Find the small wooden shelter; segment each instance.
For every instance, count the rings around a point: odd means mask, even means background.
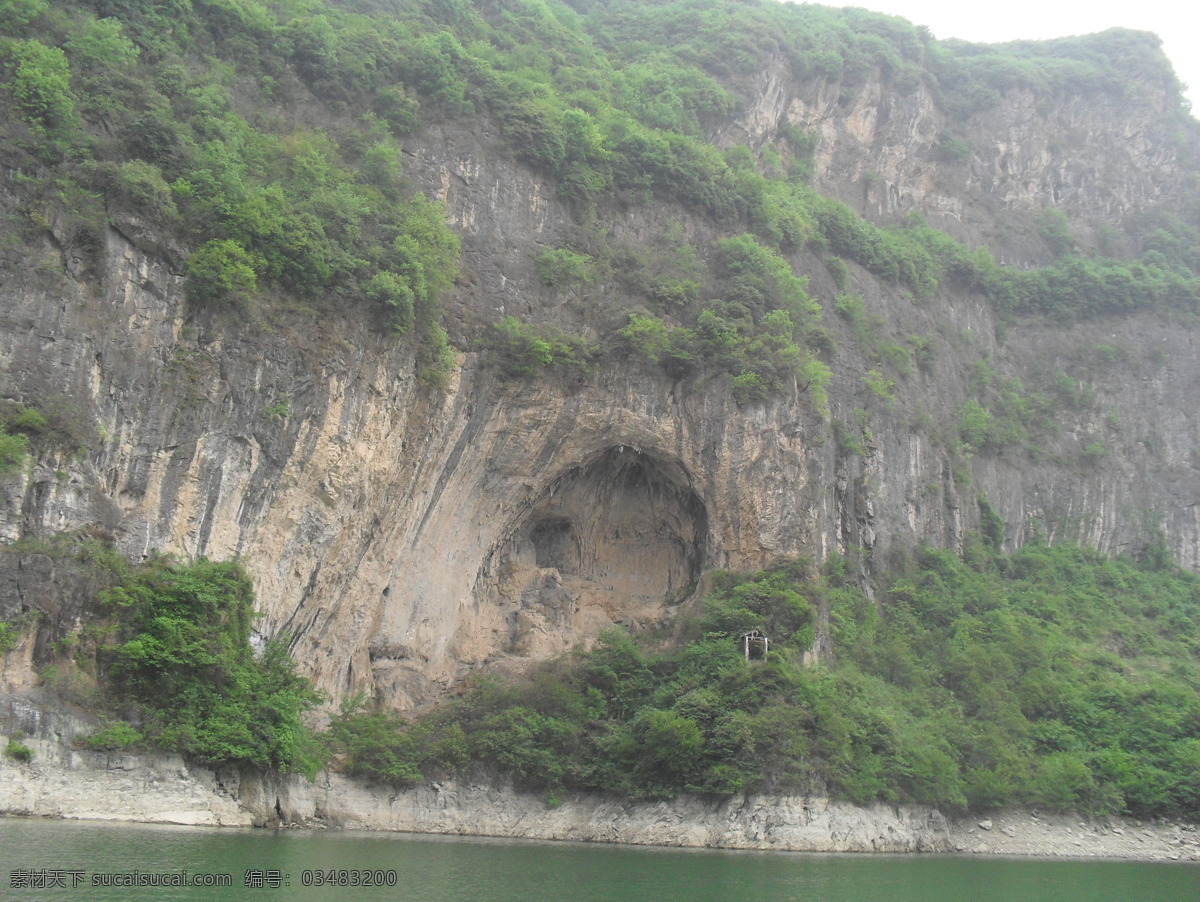
[[[740,638],[742,642],[745,660],[750,662],[752,649],[759,650],[762,654],[755,654],[756,659],[765,660],[767,657],[770,640],[760,628],[756,628],[748,632],[741,634]]]

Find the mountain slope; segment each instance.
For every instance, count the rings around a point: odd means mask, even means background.
[[[367,690],[399,709],[434,700],[479,666],[521,667],[618,623],[640,625],[666,617],[714,567],[754,569],[780,554],[854,552],[864,586],[923,544],[959,550],[983,527],[1012,549],[1037,536],[1133,554],[1164,540],[1183,567],[1200,565],[1196,457],[1197,131],[1153,36],[1123,31],[1060,42],[987,48],[936,41],[900,20],[865,13],[759,3],[261,3],[248,0],[57,4],[26,0],[2,7],[4,296],[0,332],[7,435],[26,435],[33,454],[6,477],[2,533],[11,540],[86,528],[109,536],[124,555],[241,556],[257,587],[263,634],[289,633],[300,667],[335,699]],[[50,603],[41,647],[76,627]]]

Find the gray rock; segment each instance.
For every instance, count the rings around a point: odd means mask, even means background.
[[[609,364],[579,385],[548,378],[500,385],[480,352],[463,351],[443,393],[419,380],[416,342],[377,328],[372,311],[349,303],[311,328],[274,309],[260,328],[186,305],[179,247],[128,216],[106,231],[105,261],[93,283],[61,252],[48,246],[42,266],[12,252],[0,282],[0,347],[6,399],[56,404],[64,420],[78,424],[86,455],[44,454],[9,483],[0,505],[0,539],[87,529],[113,535],[120,551],[137,560],[153,552],[242,560],[254,579],[264,636],[289,631],[299,667],[336,703],[360,691],[405,710],[437,700],[471,672],[518,651],[530,661],[551,657],[617,623],[661,622],[709,568],[758,568],[777,556],[862,548],[860,579],[923,544],[960,550],[979,529],[981,496],[1006,523],[1005,548],[1043,534],[1112,552],[1143,547],[1149,518],[1125,512],[1157,512],[1174,561],[1194,571],[1200,563],[1200,521],[1181,499],[1200,497],[1193,399],[1200,372],[1194,324],[1143,313],[1076,325],[1003,319],[979,297],[946,283],[922,300],[852,264],[850,279],[884,338],[903,348],[911,335],[930,342],[937,359],[899,378],[893,403],[864,398],[862,375],[877,364],[849,324],[827,314],[824,323],[838,345],[826,413],[799,382],[764,403],[738,404],[726,377],[682,382],[629,364]],[[781,122],[820,127],[814,186],[889,224],[911,212],[1023,269],[1048,263],[1047,249],[1027,225],[1052,200],[1082,236],[1187,203],[1200,140],[1167,143],[1159,136],[1177,128],[1167,92],[1131,81],[1131,97],[1038,95],[1025,87],[1003,92],[986,114],[955,120],[923,85],[899,93],[877,75],[831,107],[839,85],[795,76],[786,58],[767,54],[739,111],[707,128],[720,146],[764,146]],[[554,181],[519,162],[490,137],[452,123],[427,126],[405,143],[406,179],[443,201],[463,243],[462,284],[444,300],[447,327],[463,349],[508,311],[591,338],[613,326],[596,312],[632,309],[641,302],[613,279],[572,300],[541,285],[532,258],[538,248],[568,246],[580,232]],[[951,435],[981,360],[997,386],[1018,378],[1027,394],[1053,384],[1060,369],[1083,401],[1059,412],[1036,460],[1012,447],[963,457]],[[597,210],[612,247],[646,247],[675,224],[706,254],[725,229],[666,199],[648,206]],[[31,599],[47,614],[36,641],[44,651],[74,624],[70,573],[27,559],[27,574],[56,571],[30,589],[16,572],[0,574],[0,619]],[[788,260],[826,307],[839,292],[818,251],[800,248]],[[970,163],[947,164],[933,151],[948,128],[973,150]],[[850,450],[839,438],[860,409],[871,419]],[[558,571],[562,583],[524,592],[545,568]],[[14,192],[4,192],[0,214],[23,217]],[[821,627],[811,657],[831,655],[829,632]],[[1102,440],[1102,461],[1084,454]]]

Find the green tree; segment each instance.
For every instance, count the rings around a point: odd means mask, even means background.
[[[4,34],[13,35],[21,33],[32,22],[48,11],[48,5],[47,0],[0,0],[0,29]]]
[[[145,733],[153,744],[182,751],[208,763],[239,763],[285,771],[310,769],[315,765],[302,715],[320,699],[307,681],[295,673],[284,636],[271,638],[257,657],[250,647],[254,597],[251,581],[239,564],[201,561],[183,565],[169,558],[161,558],[133,572],[100,595],[102,604],[114,613],[119,625],[119,642],[102,652],[111,689],[138,704],[145,715]]]
[[[533,258],[540,279],[548,286],[564,289],[577,288],[594,280],[594,259],[588,255],[575,252],[567,248],[545,248]]]
[[[68,151],[79,125],[71,92],[71,78],[68,60],[62,49],[47,46],[36,40],[16,41],[7,48],[12,74],[13,108],[29,127],[33,138],[33,150],[48,160],[61,159]]]
[[[0,621],[0,656],[8,654],[16,645],[19,634],[19,630],[14,624],[4,621]]]
[[[370,300],[389,309],[389,316],[394,328],[401,333],[407,332],[411,327],[414,319],[415,301],[414,291],[404,279],[391,271],[382,271],[375,274],[365,286],[365,293]]]
[[[20,470],[23,465],[28,453],[28,436],[22,433],[10,434],[0,424],[0,477],[8,476]]]
[[[189,299],[196,304],[230,306],[242,301],[257,290],[257,278],[250,254],[237,242],[227,239],[214,239],[205,243],[189,257],[186,266],[187,279],[186,292]]]
[[[68,55],[87,69],[117,71],[137,64],[140,50],[125,35],[121,22],[114,17],[90,20],[83,28],[71,35],[65,45]]]
[[[651,797],[669,797],[690,786],[698,778],[704,747],[704,737],[696,723],[689,718],[676,712],[644,708],[629,724],[630,743],[627,748],[632,781],[639,793]]]

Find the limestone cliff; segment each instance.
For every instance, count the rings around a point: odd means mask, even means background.
[[[787,122],[817,133],[814,181],[820,189],[885,222],[914,213],[970,244],[985,243],[1002,257],[1021,266],[1042,262],[1046,251],[1029,233],[1029,219],[1050,207],[1064,211],[1084,235],[1130,220],[1159,205],[1175,209],[1194,189],[1192,179],[1198,152],[1194,139],[1181,134],[1172,114],[1178,102],[1161,73],[1132,60],[1121,86],[1093,86],[1051,98],[1026,86],[1011,85],[982,110],[966,112],[949,108],[928,84],[897,91],[877,68],[862,86],[848,92],[839,78],[800,78],[784,53],[766,57],[758,74],[743,87],[753,99],[746,109],[716,129],[714,137],[721,146],[763,146]]]
[[[863,580],[923,542],[957,549],[980,524],[980,497],[1004,520],[1009,547],[1040,534],[1117,552],[1138,551],[1159,522],[1178,562],[1200,568],[1196,326],[1149,313],[1076,324],[1000,320],[981,296],[946,288],[919,300],[850,262],[844,290],[818,250],[798,249],[789,260],[821,303],[837,349],[828,416],[815,411],[800,385],[765,403],[737,404],[726,378],[676,383],[657,371],[613,364],[581,382],[501,380],[471,341],[506,312],[587,332],[620,288],[595,284],[569,303],[539,282],[531,259],[538,248],[562,246],[580,227],[549,177],[521,163],[481,117],[476,128],[429,124],[407,143],[408,176],[443,201],[464,248],[463,277],[446,303],[458,363],[446,389],[427,387],[414,374],[412,339],[397,340],[359,310],[315,312],[273,301],[246,320],[185,303],[178,252],[134,217],[117,217],[107,231],[102,278],[84,272],[54,222],[36,259],[5,259],[0,308],[0,392],[8,399],[54,405],[88,439],[83,453],[46,451],[3,486],[0,534],[7,540],[86,528],[101,530],[133,558],[159,552],[243,560],[256,583],[264,635],[288,631],[300,667],[335,700],[364,689],[403,709],[432,701],[480,666],[517,667],[587,640],[609,624],[642,625],[668,618],[712,568],[754,568],[782,554],[854,553]],[[1046,249],[1019,230],[1047,205],[1061,206],[1086,233],[1148,211],[1178,209],[1194,162],[1160,132],[1167,98],[1150,91],[1136,101],[1011,91],[984,114],[957,123],[924,88],[901,94],[875,76],[848,95],[838,83],[797,80],[780,58],[765,57],[751,104],[710,129],[715,144],[758,144],[784,124],[817,131],[814,184],[882,222],[911,211],[1022,266],[1040,263]],[[1030,448],[983,448],[966,457],[952,435],[984,361],[994,386],[1016,377],[1057,399],[1056,423]],[[81,613],[44,590],[48,563],[33,552],[11,555],[0,618],[44,609],[42,644],[76,627]],[[602,227],[615,240],[644,245],[674,222],[701,245],[720,228],[680,204],[602,209]],[[859,293],[877,336],[920,339],[925,355],[890,386],[872,386],[869,339],[833,309],[842,291]],[[967,158],[939,159],[938,137],[953,127],[969,147]],[[1,186],[11,205],[20,172],[6,171]]]

